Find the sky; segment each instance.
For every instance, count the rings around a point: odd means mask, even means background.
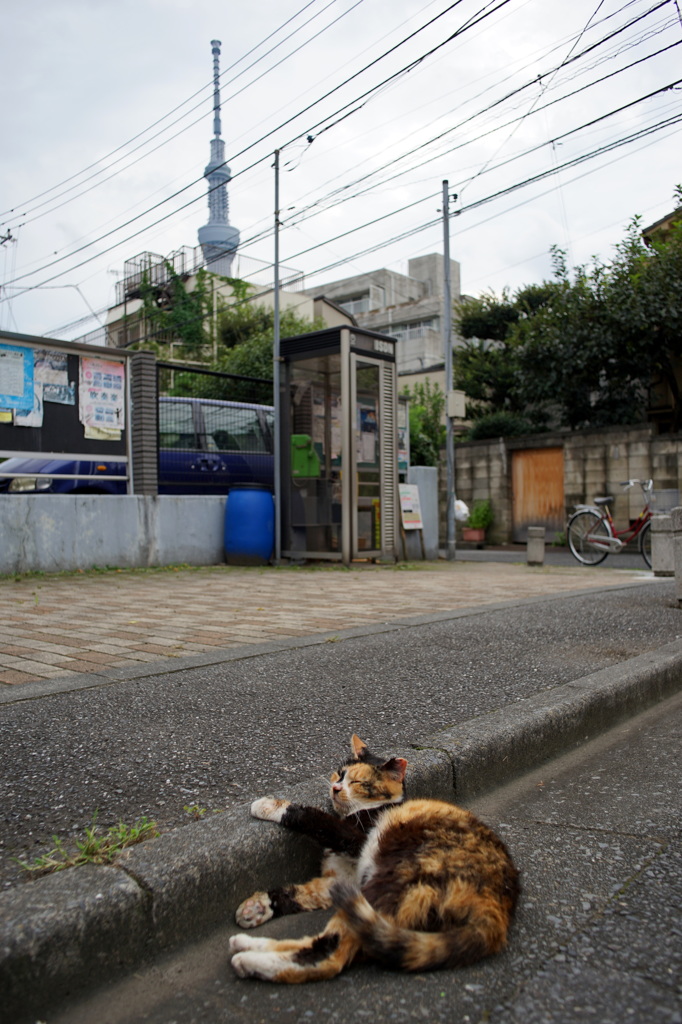
[[[596,258],[607,262],[635,214],[647,226],[672,210],[674,187],[682,181],[682,0],[284,0],[253,0],[248,4],[186,0],[4,0],[0,135],[0,330],[73,340],[97,329],[115,300],[125,261],[147,251],[163,256],[198,244],[197,231],[208,219],[204,168],[213,131],[212,39],[221,40],[222,133],[232,177],[229,187],[230,221],[240,232],[240,262],[232,270],[259,283],[271,283],[274,254],[275,150],[279,150],[280,258],[283,266],[304,273],[306,288],[384,267],[406,274],[410,258],[443,250],[442,183],[448,182],[450,253],[461,265],[462,291],[471,296],[542,281],[552,274],[551,246],[563,248],[571,268]]]

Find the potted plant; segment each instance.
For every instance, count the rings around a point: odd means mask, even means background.
[[[493,515],[491,503],[489,499],[484,499],[475,502],[469,514],[468,520],[462,531],[462,539],[465,541],[481,543],[485,540],[485,533],[487,529],[493,522]]]

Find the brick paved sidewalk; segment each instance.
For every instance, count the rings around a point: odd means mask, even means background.
[[[522,564],[467,562],[439,562],[414,566],[358,566],[348,570],[338,567],[274,568],[243,569],[225,566],[137,571],[109,571],[0,580],[0,684],[13,685],[185,656],[288,637],[305,636],[461,608],[607,586],[621,586],[650,578],[650,574],[616,569],[532,568]]]

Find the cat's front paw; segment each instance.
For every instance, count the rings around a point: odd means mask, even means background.
[[[242,902],[238,908],[235,915],[237,924],[244,928],[254,928],[264,923],[273,917],[273,910],[269,895],[265,892],[258,892],[253,894],[250,898]]]
[[[289,805],[289,801],[272,797],[264,797],[253,802],[251,806],[251,815],[256,818],[280,823],[284,813]]]

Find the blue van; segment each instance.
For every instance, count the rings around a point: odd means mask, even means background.
[[[254,483],[272,488],[274,476],[274,409],[270,406],[195,398],[161,398],[158,405],[159,461],[158,494],[224,494],[235,483]],[[109,478],[125,475],[125,464],[115,460],[80,460],[38,457],[10,458],[0,464],[0,473],[18,475],[0,477],[0,493],[68,493],[126,494],[126,481]],[[65,479],[69,474],[83,478]]]

